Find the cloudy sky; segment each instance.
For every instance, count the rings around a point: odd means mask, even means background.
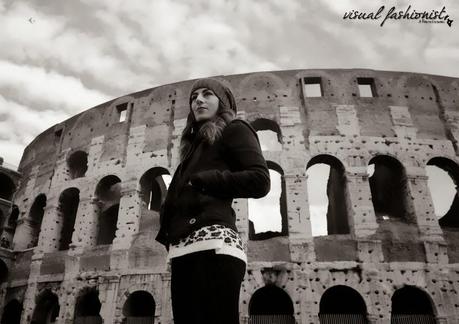
[[[320,68],[364,68],[419,72],[459,77],[459,2],[455,0],[368,1],[330,0],[137,0],[132,1],[108,0],[55,1],[47,0],[0,0],[0,154],[8,165],[18,165],[24,148],[38,134],[51,126],[93,106],[128,93],[172,82],[205,76],[273,70]],[[379,21],[344,21],[343,14],[351,10],[375,11],[384,4],[387,11],[392,5],[403,11],[410,5],[417,10],[440,10],[444,5],[453,22],[451,28],[444,24],[420,24],[415,21],[388,21],[382,28]]]

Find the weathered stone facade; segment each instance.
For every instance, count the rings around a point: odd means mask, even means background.
[[[370,323],[390,323],[395,293],[405,286],[428,297],[437,323],[459,323],[459,241],[457,199],[442,226],[435,215],[425,169],[428,163],[435,163],[457,177],[459,126],[459,79],[432,75],[354,69],[350,70],[299,70],[226,76],[221,77],[231,84],[238,106],[238,116],[258,126],[276,131],[282,145],[282,152],[264,151],[266,160],[281,171],[286,205],[283,234],[262,240],[249,240],[248,204],[246,199],[236,199],[234,203],[239,231],[247,243],[248,265],[240,300],[241,323],[248,323],[251,299],[263,287],[276,287],[287,294],[292,303],[294,319],[300,324],[319,323],[319,313],[327,313],[322,296],[337,287],[343,291],[343,304],[347,292],[356,292],[364,302],[365,316]],[[88,110],[50,128],[38,136],[25,150],[18,170],[22,178],[13,199],[19,211],[14,238],[3,230],[2,237],[11,242],[10,247],[0,248],[0,255],[8,273],[0,289],[0,304],[12,319],[20,315],[20,323],[50,323],[55,316],[57,323],[74,323],[77,317],[94,317],[94,323],[122,323],[128,312],[129,297],[140,290],[152,296],[151,310],[142,315],[153,317],[155,323],[173,323],[170,299],[170,275],[165,262],[167,250],[154,240],[159,226],[158,201],[148,193],[164,195],[164,183],[155,180],[160,175],[173,173],[177,165],[179,140],[189,110],[188,93],[192,81],[184,81],[127,95]],[[315,163],[330,164],[328,226],[329,236],[312,237],[306,181],[306,169]],[[320,95],[312,97],[307,95],[304,84],[320,84]],[[381,178],[370,179],[366,169],[373,162]],[[359,93],[359,84],[370,86],[372,94],[366,98]]]

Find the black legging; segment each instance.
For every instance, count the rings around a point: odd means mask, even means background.
[[[233,256],[222,254],[216,254],[214,250],[207,250],[193,253],[171,259],[171,283],[172,305],[174,320],[174,324],[239,324],[239,297],[241,284],[245,274],[246,266],[245,262]]]

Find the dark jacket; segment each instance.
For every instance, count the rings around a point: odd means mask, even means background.
[[[168,248],[170,243],[176,243],[182,238],[189,235],[192,231],[207,225],[218,224],[224,225],[237,231],[235,213],[232,207],[232,198],[260,198],[266,195],[270,189],[270,179],[268,167],[262,154],[258,137],[252,126],[243,120],[235,119],[224,128],[221,138],[211,145],[200,141],[193,142],[189,152],[178,166],[169,186],[166,198],[160,209],[160,228],[156,240]],[[191,180],[191,185],[187,183]]]

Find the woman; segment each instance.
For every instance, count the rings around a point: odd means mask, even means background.
[[[235,213],[231,206],[234,198],[261,198],[270,191],[270,179],[266,162],[263,157],[256,132],[247,122],[235,119],[236,107],[234,98],[229,88],[217,79],[208,78],[197,80],[192,86],[190,97],[190,111],[181,137],[180,156],[180,163],[171,181],[166,198],[161,208],[160,217],[161,226],[156,240],[166,246],[171,267],[171,289],[174,324],[239,323],[239,298],[240,288],[246,269],[246,257],[241,239],[237,231]]]

